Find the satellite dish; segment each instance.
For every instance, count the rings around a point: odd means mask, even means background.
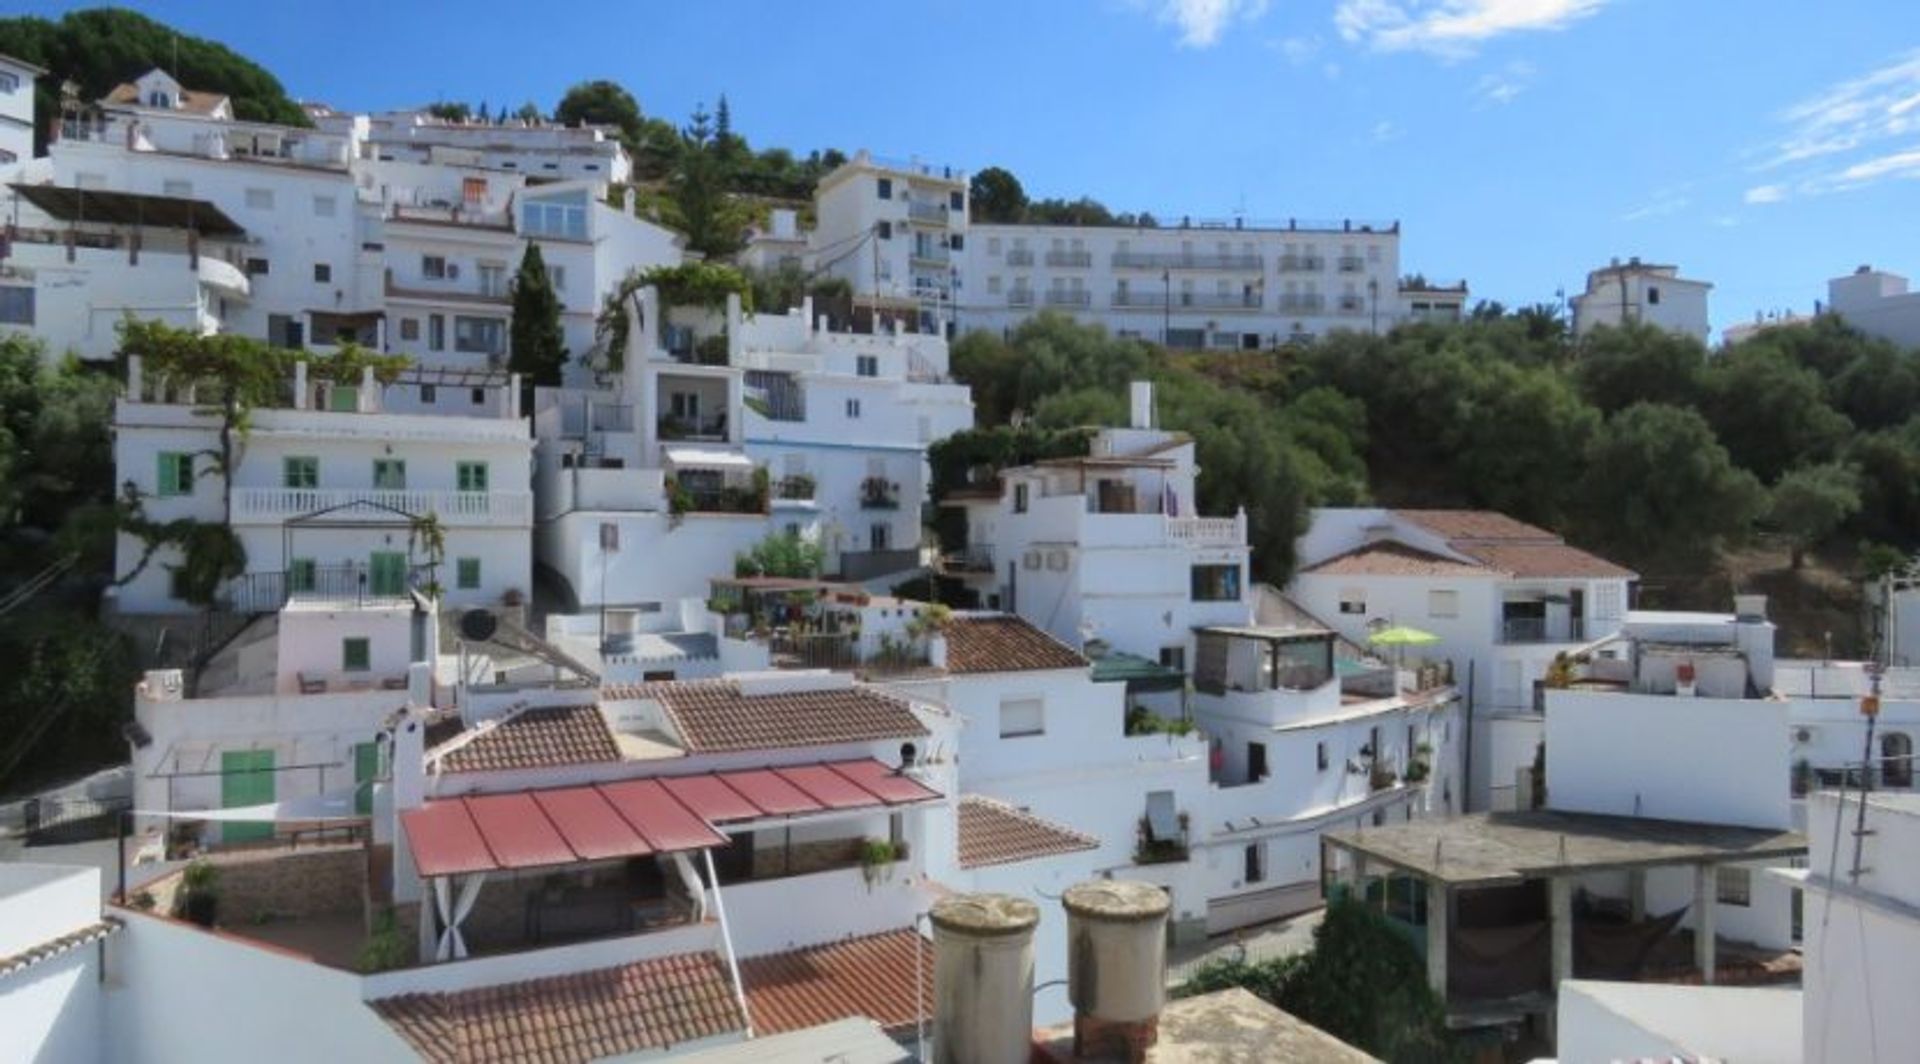
[[[490,640],[498,629],[498,618],[491,612],[484,609],[471,609],[462,614],[459,623],[459,628],[462,638],[471,642],[484,642]]]

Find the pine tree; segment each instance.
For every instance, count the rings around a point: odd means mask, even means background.
[[[529,241],[513,283],[509,369],[520,374],[528,386],[559,386],[567,355],[560,321],[561,303],[554,289],[538,245]]]

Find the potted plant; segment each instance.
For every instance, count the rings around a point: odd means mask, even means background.
[[[382,972],[404,967],[409,961],[409,945],[405,937],[399,932],[394,912],[390,908],[382,911],[375,919],[372,931],[362,944],[357,960],[358,969],[364,973]]]
[[[891,879],[892,865],[900,858],[900,850],[891,840],[879,839],[867,839],[862,842],[860,855],[863,877],[870,889],[883,879]]]
[[[176,902],[177,915],[202,927],[212,928],[217,920],[218,900],[217,890],[218,868],[208,860],[201,858],[189,862],[182,873],[180,890]]]

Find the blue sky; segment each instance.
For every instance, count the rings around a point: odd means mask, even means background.
[[[1403,268],[1437,279],[1468,278],[1477,295],[1513,304],[1551,300],[1615,254],[1678,263],[1687,275],[1712,281],[1715,325],[1748,319],[1760,308],[1808,309],[1828,278],[1865,262],[1920,275],[1920,22],[1909,0],[1223,0],[940,0],[936,2],[700,3],[255,3],[134,3],[188,32],[219,38],[274,70],[293,95],[357,109],[446,99],[551,106],[571,82],[605,76],[629,86],[648,113],[681,121],[696,103],[728,94],[737,128],[757,146],[866,148],[966,167],[1007,166],[1034,196],[1090,194],[1117,209],[1212,217],[1397,218],[1404,223]],[[27,3],[48,15],[79,5]]]

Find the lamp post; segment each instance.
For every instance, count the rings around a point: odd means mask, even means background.
[[[1170,269],[1163,267],[1163,346],[1170,347],[1170,314],[1171,302]]]

